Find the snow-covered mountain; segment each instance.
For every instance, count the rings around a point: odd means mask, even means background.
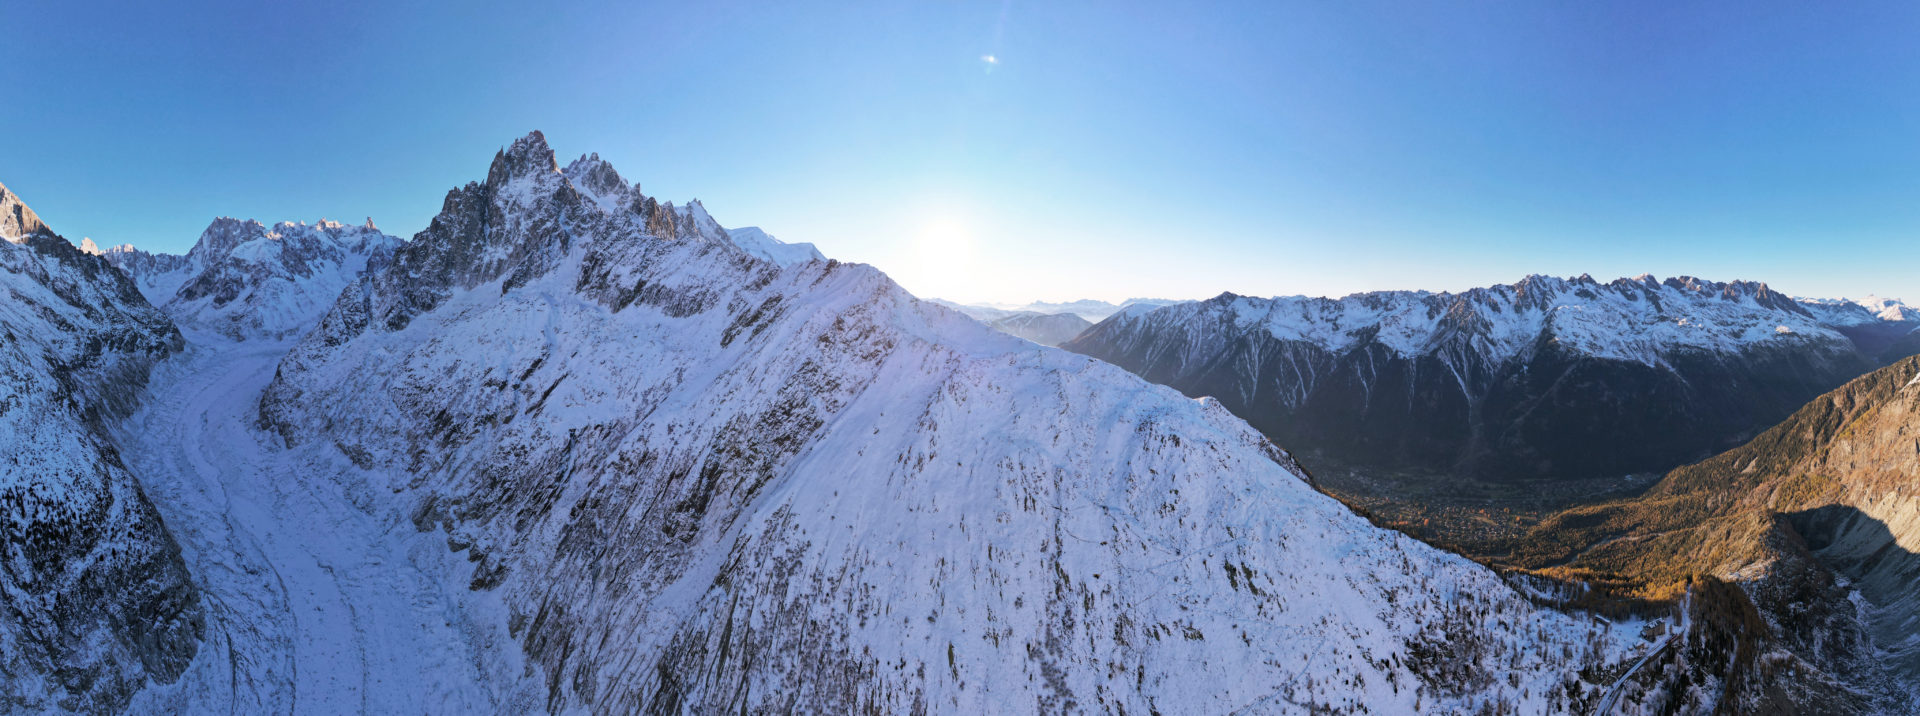
[[[401,241],[378,231],[371,220],[358,227],[325,220],[314,223],[282,222],[269,227],[257,221],[220,217],[212,222],[185,256],[148,253],[126,244],[102,250],[87,244],[82,248],[101,255],[134,278],[145,297],[185,328],[213,332],[235,339],[291,337],[307,331],[332,304],[341,290],[367,268],[381,265]]]
[[[148,681],[170,682],[179,676],[198,646],[203,622],[202,605],[175,544],[108,437],[106,424],[135,407],[153,363],[182,348],[181,335],[117,270],[52,233],[18,198],[0,186],[0,346],[0,562],[0,712],[78,711],[107,713],[117,711]]]
[[[1118,313],[1065,345],[1191,395],[1212,395],[1271,437],[1330,464],[1516,479],[1608,476],[1667,468],[1740,443],[1818,394],[1881,364],[1886,345],[1856,339],[1871,315],[1862,307],[1807,306],[1755,282],[1719,283],[1684,277],[1660,281],[1648,276],[1609,282],[1532,276],[1517,283],[1453,293],[1377,292],[1337,299],[1294,297],[1263,299],[1225,294],[1209,301]],[[1911,326],[1875,318],[1898,333]],[[1836,326],[1822,321],[1841,314],[1850,322]]]
[[[1869,296],[1862,299],[1795,299],[1820,322],[1835,329],[1854,341],[1861,352],[1885,363],[1920,352],[1920,312],[1898,300]]]
[[[809,261],[824,261],[825,257],[810,243],[786,243],[778,240],[758,227],[742,227],[727,230],[728,235],[736,245],[751,255],[782,265],[787,265]]]
[[[1212,401],[1192,401],[1100,362],[1013,338],[909,295],[872,267],[827,261],[784,264],[749,255],[695,203],[679,209],[643,196],[594,157],[561,169],[537,132],[497,154],[485,180],[452,190],[431,226],[346,290],[325,318],[281,360],[258,404],[258,421],[296,450],[338,451],[356,464],[367,509],[436,532],[473,563],[467,586],[501,608],[512,641],[481,652],[483,673],[534,673],[545,709],[611,712],[847,711],[1411,712],[1430,711],[1586,712],[1650,644],[1632,621],[1612,625],[1535,606],[1484,568],[1370,524],[1316,491],[1292,459]]]
[[[1920,322],[1920,310],[1911,307],[1899,300],[1870,295],[1860,299],[1829,299],[1796,297],[1797,301],[1826,326],[1848,326],[1878,323],[1911,323]]]

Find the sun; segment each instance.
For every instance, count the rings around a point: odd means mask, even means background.
[[[911,252],[916,284],[924,287],[925,295],[938,296],[970,294],[976,292],[976,242],[973,230],[967,223],[954,216],[939,216],[929,220],[915,233],[911,246]]]

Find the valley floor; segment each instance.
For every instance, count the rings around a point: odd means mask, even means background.
[[[357,469],[329,446],[280,448],[278,438],[253,428],[258,398],[289,345],[266,342],[235,343],[213,336],[197,336],[186,351],[157,369],[145,407],[120,425],[116,436],[123,456],[180,544],[208,610],[207,634],[189,671],[175,684],[151,686],[136,697],[131,713],[360,713],[490,712],[509,703],[499,691],[519,681],[514,665],[491,664],[512,653],[500,619],[470,619],[500,607],[465,589],[470,568],[434,534],[417,532],[404,515],[376,508],[375,490],[390,490],[386,478]]]
[[[1302,457],[1324,492],[1369,515],[1377,525],[1403,532],[1484,563],[1501,564],[1507,560],[1507,548],[1546,518],[1570,508],[1637,496],[1659,481],[1661,474],[1646,473],[1610,478],[1503,483],[1478,481],[1450,475],[1410,474],[1348,468]]]

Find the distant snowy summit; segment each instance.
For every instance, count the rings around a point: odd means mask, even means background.
[[[768,234],[758,227],[751,226],[725,230],[735,244],[750,255],[785,266],[812,261],[823,261],[827,258],[810,243],[785,243]]]
[[[340,291],[367,269],[380,266],[403,241],[380,232],[371,219],[357,226],[322,219],[316,223],[282,222],[269,227],[257,221],[222,217],[213,221],[186,255],[148,253],[127,244],[100,250],[89,238],[81,249],[100,255],[132,277],[149,302],[159,307],[184,328],[212,332],[234,339],[293,337],[311,328],[332,304]]]
[[[1836,326],[1861,325],[1882,322],[1920,322],[1920,310],[1907,305],[1901,300],[1870,295],[1857,299],[1808,298],[1796,297],[1797,301],[1823,323]]]

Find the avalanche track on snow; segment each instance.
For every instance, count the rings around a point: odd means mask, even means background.
[[[122,453],[181,544],[184,556],[209,605],[207,636],[199,655],[179,683],[151,686],[136,697],[130,712],[335,713],[487,712],[506,705],[500,692],[513,684],[512,673],[487,675],[480,653],[489,652],[492,663],[517,651],[488,619],[484,595],[468,592],[457,572],[471,568],[439,542],[416,531],[401,515],[376,511],[364,474],[333,450],[280,449],[250,424],[257,400],[287,346],[282,343],[239,343],[201,334],[187,351],[157,369],[147,405],[116,430]]]

